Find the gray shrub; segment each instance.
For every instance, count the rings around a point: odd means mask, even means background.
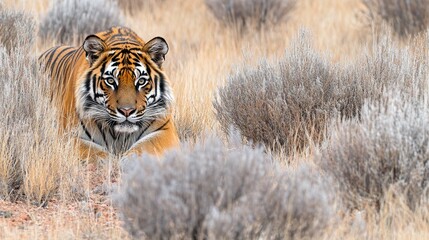
[[[273,238],[284,239],[315,236],[329,224],[333,213],[333,195],[326,182],[316,173],[305,167],[295,172],[282,172],[272,164],[272,160],[260,150],[238,145],[226,146],[217,138],[210,137],[194,147],[183,146],[182,151],[170,153],[162,160],[148,156],[128,158],[128,168],[133,170],[125,174],[125,180],[117,199],[118,206],[123,219],[125,227],[134,238],[146,237],[150,239],[237,239]]]
[[[268,25],[275,25],[282,21],[287,19],[291,11],[295,7],[296,0],[204,0],[208,8],[209,8],[216,18],[225,24],[234,26],[242,29],[245,27],[255,27],[259,29]]]
[[[376,100],[380,99],[384,92],[393,89],[400,89],[403,94],[415,97],[420,97],[427,91],[428,63],[426,55],[410,54],[409,49],[402,49],[394,45],[389,38],[382,39],[376,43],[369,53],[364,53],[352,62],[344,64],[332,64],[327,59],[316,52],[311,46],[308,34],[302,32],[286,51],[282,58],[269,62],[264,59],[256,67],[248,64],[240,68],[229,76],[224,87],[219,88],[218,95],[213,104],[216,111],[216,116],[226,134],[231,127],[239,130],[243,137],[253,142],[262,143],[270,148],[280,148],[285,149],[289,152],[306,148],[312,143],[317,143],[323,140],[328,121],[334,117],[350,118],[359,117],[361,109],[366,99]]]
[[[46,95],[47,80],[37,73],[37,64],[36,60],[27,54],[25,49],[20,48],[16,48],[11,56],[4,47],[0,46],[0,64],[2,67],[0,71],[1,76],[0,81],[3,90],[0,96],[0,102],[4,103],[0,108],[0,141],[3,145],[0,152],[0,199],[8,198],[12,196],[16,196],[23,183],[23,167],[26,161],[30,161],[31,153],[30,149],[40,143],[37,140],[44,142],[45,136],[43,126],[39,125],[42,121],[41,116],[44,107],[49,107],[49,100],[42,95]],[[34,139],[34,135],[38,135],[41,139]],[[49,125],[49,120],[45,123]]]
[[[349,118],[360,114],[360,111],[366,99],[369,100],[378,101],[387,92],[394,90],[401,94],[416,98],[421,97],[427,92],[428,86],[427,77],[429,77],[428,64],[428,60],[426,54],[416,54],[411,52],[409,48],[400,48],[391,38],[385,37],[377,41],[370,50],[369,53],[364,53],[355,60],[343,65],[337,65],[336,75],[340,80],[337,82],[342,86],[338,88],[340,97],[337,106],[342,115]]]
[[[61,0],[51,2],[51,8],[41,22],[39,35],[45,40],[49,38],[52,38],[62,44],[81,43],[87,35],[93,34],[107,29],[113,26],[122,25],[124,21],[122,13],[118,8],[117,2],[112,0]]]
[[[308,39],[308,35],[303,33],[292,44],[285,52],[284,57],[273,63],[264,60],[256,67],[248,65],[238,70],[228,78],[226,86],[219,88],[218,97],[214,102],[217,117],[226,134],[231,126],[239,130],[242,135],[253,142],[263,143],[270,147],[277,145],[292,150],[300,149],[307,146],[309,142],[321,139],[326,120],[336,115],[336,107],[338,99],[338,90],[342,85],[328,60],[313,50]]]
[[[56,110],[52,106],[49,99],[49,79],[38,71],[39,65],[33,51],[28,51],[36,47],[32,44],[35,37],[34,22],[23,13],[7,13],[1,12],[0,16],[10,16],[4,21],[0,21],[0,29],[9,29],[20,36],[16,39],[11,35],[10,41],[0,42],[0,84],[2,88],[0,95],[0,124],[0,199],[14,199],[22,197],[36,203],[42,203],[58,193],[59,189],[65,192],[71,189],[80,190],[81,186],[75,178],[69,178],[73,169],[67,166],[62,165],[63,161],[59,158],[70,160],[70,141],[58,135],[57,117]],[[68,165],[75,166],[69,162]],[[78,192],[74,192],[75,197]]]
[[[149,9],[153,9],[154,7],[161,6],[167,0],[118,0],[118,4],[124,11],[133,15],[137,14],[140,11],[145,8]]]
[[[367,8],[368,17],[376,24],[379,25],[385,23],[392,27],[393,31],[397,34],[402,37],[419,33],[426,30],[429,26],[429,0],[361,0]]]
[[[29,140],[29,131],[32,127],[31,126],[35,121],[37,109],[41,107],[37,104],[45,104],[49,103],[39,98],[45,85],[46,81],[38,81],[36,60],[28,54],[28,50],[33,47],[34,27],[34,21],[28,16],[23,13],[4,10],[0,10],[0,29],[2,33],[0,36],[0,67],[0,82],[2,89],[0,96],[0,102],[5,103],[0,106],[0,141],[2,145],[0,148],[0,199],[5,199],[11,197],[21,187],[23,179],[20,162],[26,156]],[[21,90],[24,88],[31,90],[24,95]]]
[[[419,101],[415,98],[402,97],[400,93],[393,92],[378,102],[365,104],[362,110],[360,121],[354,120],[334,123],[331,128],[329,137],[323,151],[317,158],[323,169],[333,175],[338,181],[343,197],[351,208],[362,209],[367,206],[373,206],[379,209],[382,205],[388,191],[394,191],[397,196],[404,196],[407,204],[413,209],[423,201],[427,201],[429,186],[429,112],[427,102]]]

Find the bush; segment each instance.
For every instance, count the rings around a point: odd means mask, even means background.
[[[228,25],[233,25],[241,29],[248,27],[256,26],[259,30],[267,25],[275,25],[286,19],[295,5],[296,0],[247,0],[249,1],[241,0],[204,0],[207,6],[218,20]]]
[[[32,25],[30,21],[30,26],[22,25],[14,25],[17,33],[24,33],[19,41],[26,44],[16,46],[11,54],[0,44],[0,76],[0,82],[2,89],[0,96],[0,117],[0,171],[0,199],[14,199],[25,196],[29,200],[42,204],[53,196],[59,194],[66,197],[75,197],[79,195],[82,185],[78,182],[79,172],[71,138],[58,136],[56,109],[52,109],[48,96],[48,79],[38,72],[38,66],[37,62],[27,49],[35,48],[31,43],[35,33],[30,30]],[[18,12],[16,16],[21,16]]]
[[[390,25],[395,33],[402,37],[415,34],[426,30],[429,26],[429,1],[427,0],[362,0],[364,4],[368,9],[368,16],[375,24],[380,25],[383,23]]]
[[[271,148],[285,148],[288,153],[308,147],[311,143],[323,140],[326,128],[326,123],[336,116],[348,119],[358,116],[366,99],[376,100],[381,98],[384,91],[391,89],[400,89],[405,94],[416,97],[420,96],[428,89],[426,80],[428,76],[427,60],[425,56],[409,54],[408,49],[400,49],[393,44],[391,39],[382,39],[376,43],[370,53],[364,54],[350,64],[330,64],[326,58],[322,57],[313,50],[305,33],[301,33],[297,40],[293,42],[282,59],[269,64],[265,59],[256,67],[248,65],[238,70],[228,78],[226,86],[220,88],[214,104],[216,115],[224,132],[228,133],[230,127],[237,128],[245,138],[256,143],[262,143]]]
[[[125,11],[131,14],[135,14],[140,11],[144,8],[151,8],[155,7],[161,3],[161,4],[165,2],[167,0],[119,0],[118,3],[119,7],[123,9]]]
[[[20,12],[2,11],[0,5],[0,33],[1,31],[0,40],[0,44],[4,46],[9,54],[11,54],[14,48],[26,46],[31,46],[34,40],[32,35],[35,27],[35,23],[32,17]]]
[[[392,38],[382,38],[375,43],[370,52],[358,57],[356,60],[345,66],[337,66],[336,76],[341,79],[337,82],[342,85],[339,89],[340,99],[337,106],[342,116],[349,118],[360,114],[361,109],[366,99],[374,101],[380,100],[385,93],[394,90],[398,90],[403,94],[413,97],[421,97],[428,89],[427,77],[429,77],[427,56],[413,53],[407,48],[401,48],[393,42]]]
[[[343,85],[336,76],[332,66],[328,63],[327,59],[320,56],[310,46],[308,36],[302,35],[287,49],[284,58],[272,64],[265,60],[255,68],[249,65],[244,67],[228,78],[226,86],[219,89],[218,97],[214,103],[217,118],[225,132],[229,131],[230,125],[238,129],[243,136],[252,141],[265,144],[270,147],[277,145],[285,147],[290,151],[304,148],[309,142],[321,139],[326,121],[336,115],[336,107],[338,99],[338,88]]]
[[[352,120],[333,124],[329,139],[318,159],[323,169],[333,175],[337,179],[344,198],[350,207],[362,209],[366,206],[375,206],[378,210],[382,205],[387,192],[392,191],[399,195],[403,194],[409,207],[414,208],[420,204],[421,200],[427,199],[429,187],[429,110],[426,103],[419,102],[414,98],[405,99],[397,92],[377,103],[366,104],[362,111],[360,121]]]
[[[95,0],[62,0],[60,1],[53,1],[52,6],[45,17],[41,22],[39,35],[45,40],[48,38],[53,38],[62,44],[81,43],[87,35],[93,34],[107,29],[113,26],[121,25],[124,23],[122,13],[118,9],[117,1]]]
[[[272,160],[259,149],[254,150],[248,147],[236,145],[227,147],[218,139],[211,137],[193,148],[184,145],[183,151],[170,153],[162,160],[152,157],[133,157],[128,161],[135,164],[127,166],[133,171],[125,173],[125,181],[118,198],[119,210],[125,223],[125,227],[134,238],[165,239],[175,238],[194,239],[224,239],[293,238],[300,236],[314,236],[326,227],[332,215],[332,192],[328,192],[328,186],[319,175],[313,173],[307,168],[303,168],[295,173],[282,173],[271,164]]]

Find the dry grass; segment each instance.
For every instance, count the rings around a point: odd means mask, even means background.
[[[0,32],[2,33],[0,36],[0,42],[6,49],[9,54],[13,52],[15,48],[20,47],[31,46],[34,40],[32,35],[34,31],[35,25],[34,19],[29,15],[25,14],[21,12],[9,11],[1,11],[1,5],[0,7]],[[27,51],[30,49],[26,49]]]
[[[125,10],[122,23],[133,29],[146,40],[159,35],[168,41],[170,48],[164,67],[173,85],[176,101],[175,118],[182,140],[196,141],[209,130],[221,135],[221,127],[218,123],[212,103],[217,89],[224,86],[232,72],[244,69],[249,72],[264,59],[277,68],[281,59],[288,66],[301,66],[294,60],[285,61],[285,57],[298,49],[290,44],[303,26],[311,33],[311,58],[288,58],[293,59],[321,59],[322,66],[327,65],[329,76],[336,76],[333,82],[344,81],[335,90],[348,86],[340,92],[340,107],[335,110],[345,116],[352,117],[359,112],[366,98],[380,99],[386,89],[403,89],[403,94],[419,99],[427,96],[427,36],[421,36],[417,42],[403,41],[397,44],[395,39],[383,40],[383,36],[375,38],[359,15],[366,7],[361,0],[298,0],[293,11],[286,15],[287,21],[279,21],[272,27],[264,26],[258,31],[251,30],[243,32],[225,26],[211,13],[204,0],[158,2],[150,7],[135,8],[136,12]],[[85,164],[77,164],[71,139],[57,135],[55,114],[44,97],[40,84],[44,78],[31,70],[33,58],[39,53],[52,46],[51,39],[32,38],[36,45],[18,44],[22,47],[28,46],[31,51],[1,50],[3,67],[1,83],[4,89],[9,87],[15,91],[2,91],[0,99],[11,104],[5,104],[0,112],[2,116],[0,128],[0,186],[2,198],[16,198],[40,204],[51,198],[47,209],[39,208],[32,221],[22,225],[10,225],[6,219],[0,217],[0,239],[34,238],[43,239],[71,238],[78,239],[99,238],[126,239],[130,237],[123,230],[115,215],[116,210],[110,207],[105,220],[101,221],[97,211],[100,203],[89,204],[100,186],[109,186],[117,178],[116,161],[107,161],[99,174],[103,181],[94,181],[85,169]],[[429,227],[427,209],[417,206],[415,211],[410,211],[408,202],[389,191],[384,194],[384,200],[379,209],[367,208],[359,212],[352,212],[347,208],[335,208],[338,212],[336,222],[327,226],[319,237],[326,239],[425,239],[429,237],[427,231]],[[300,163],[304,161],[314,165],[312,153],[318,146],[312,144],[310,150],[304,154],[294,151],[287,153],[283,150],[274,154],[285,164],[294,155],[294,165],[284,166],[291,175],[285,183],[278,186],[281,192],[300,193],[308,197],[314,179],[318,179],[320,174],[316,166],[312,171],[299,170]],[[258,213],[257,198],[254,203],[219,211],[219,215],[212,214],[210,236],[229,238],[240,228],[239,222],[245,222],[249,206]],[[21,11],[35,19],[36,25],[42,24],[51,7],[49,0],[3,0],[2,8]],[[45,223],[36,216],[47,214],[52,207],[60,213],[52,215]],[[103,24],[86,21],[82,26],[91,27]],[[305,209],[298,212],[300,219],[307,219]],[[109,201],[108,190],[102,193],[103,201]],[[318,203],[316,197],[309,202],[317,207],[324,206]],[[79,43],[80,36],[74,34],[70,39]],[[317,94],[306,96],[304,91],[302,96],[317,99]],[[30,29],[30,24],[17,24],[22,27]],[[290,200],[292,207],[303,206]],[[267,232],[277,226],[264,226]],[[315,76],[323,75],[324,71],[315,71]],[[309,130],[309,138],[318,138]],[[82,192],[87,193],[83,199],[78,199]],[[320,67],[319,61],[308,61],[316,65]],[[153,189],[168,187],[158,184]],[[292,229],[304,227],[302,222]],[[277,195],[274,199],[289,199]],[[118,16],[120,11],[116,9],[113,16]],[[29,212],[31,205],[23,204]],[[238,230],[244,236],[249,232]],[[82,208],[70,208],[77,204]],[[99,8],[92,13],[101,13]],[[59,30],[52,31],[55,37]],[[55,204],[56,199],[61,199],[59,204]],[[326,132],[335,130],[329,127]],[[407,30],[410,35],[415,31]],[[23,36],[26,30],[18,35]]]
[[[22,32],[19,43],[9,50],[14,52],[9,55],[5,48],[0,48],[1,69],[3,91],[0,97],[2,103],[12,102],[12,104],[4,104],[0,107],[1,123],[0,137],[2,144],[0,160],[1,183],[0,198],[5,199],[15,199],[23,196],[30,201],[34,201],[39,205],[56,195],[78,197],[82,190],[80,184],[75,178],[79,178],[77,159],[71,138],[59,136],[56,121],[56,110],[51,108],[47,95],[48,83],[47,78],[37,72],[38,65],[33,55],[27,53],[32,46],[34,32],[32,26],[16,24],[16,22],[25,23],[29,18],[24,15],[5,14],[7,20],[0,24],[11,24],[7,27],[17,33]],[[21,92],[22,87],[29,90],[26,95]]]

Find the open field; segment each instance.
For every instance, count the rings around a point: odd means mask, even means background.
[[[428,96],[429,63],[428,46],[429,9],[423,8],[413,17],[404,13],[403,23],[414,26],[398,25],[401,19],[389,20],[389,11],[377,12],[382,5],[372,5],[376,0],[297,0],[280,21],[252,22],[220,20],[207,6],[205,0],[121,0],[121,6],[113,5],[113,14],[107,10],[99,14],[64,14],[70,17],[96,19],[78,26],[69,25],[70,35],[53,30],[62,20],[49,10],[61,0],[0,0],[0,82],[4,89],[1,94],[0,123],[0,239],[129,239],[146,237],[150,239],[254,239],[429,239],[429,119]],[[92,31],[96,27],[111,22],[130,27],[146,41],[158,35],[166,39],[170,48],[163,66],[173,88],[175,99],[174,117],[183,146],[181,151],[169,153],[162,161],[148,156],[125,159],[110,158],[96,163],[83,163],[78,159],[73,133],[62,135],[58,133],[57,116],[47,97],[48,78],[37,72],[37,56],[60,41],[79,46],[85,36],[75,31]],[[94,4],[106,2],[105,10],[109,8],[110,0],[97,0]]]

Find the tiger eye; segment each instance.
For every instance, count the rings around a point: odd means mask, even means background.
[[[146,79],[139,79],[138,82],[139,85],[143,85],[146,81]]]
[[[105,80],[107,81],[107,83],[111,85],[113,85],[115,82],[113,78],[109,78]]]

